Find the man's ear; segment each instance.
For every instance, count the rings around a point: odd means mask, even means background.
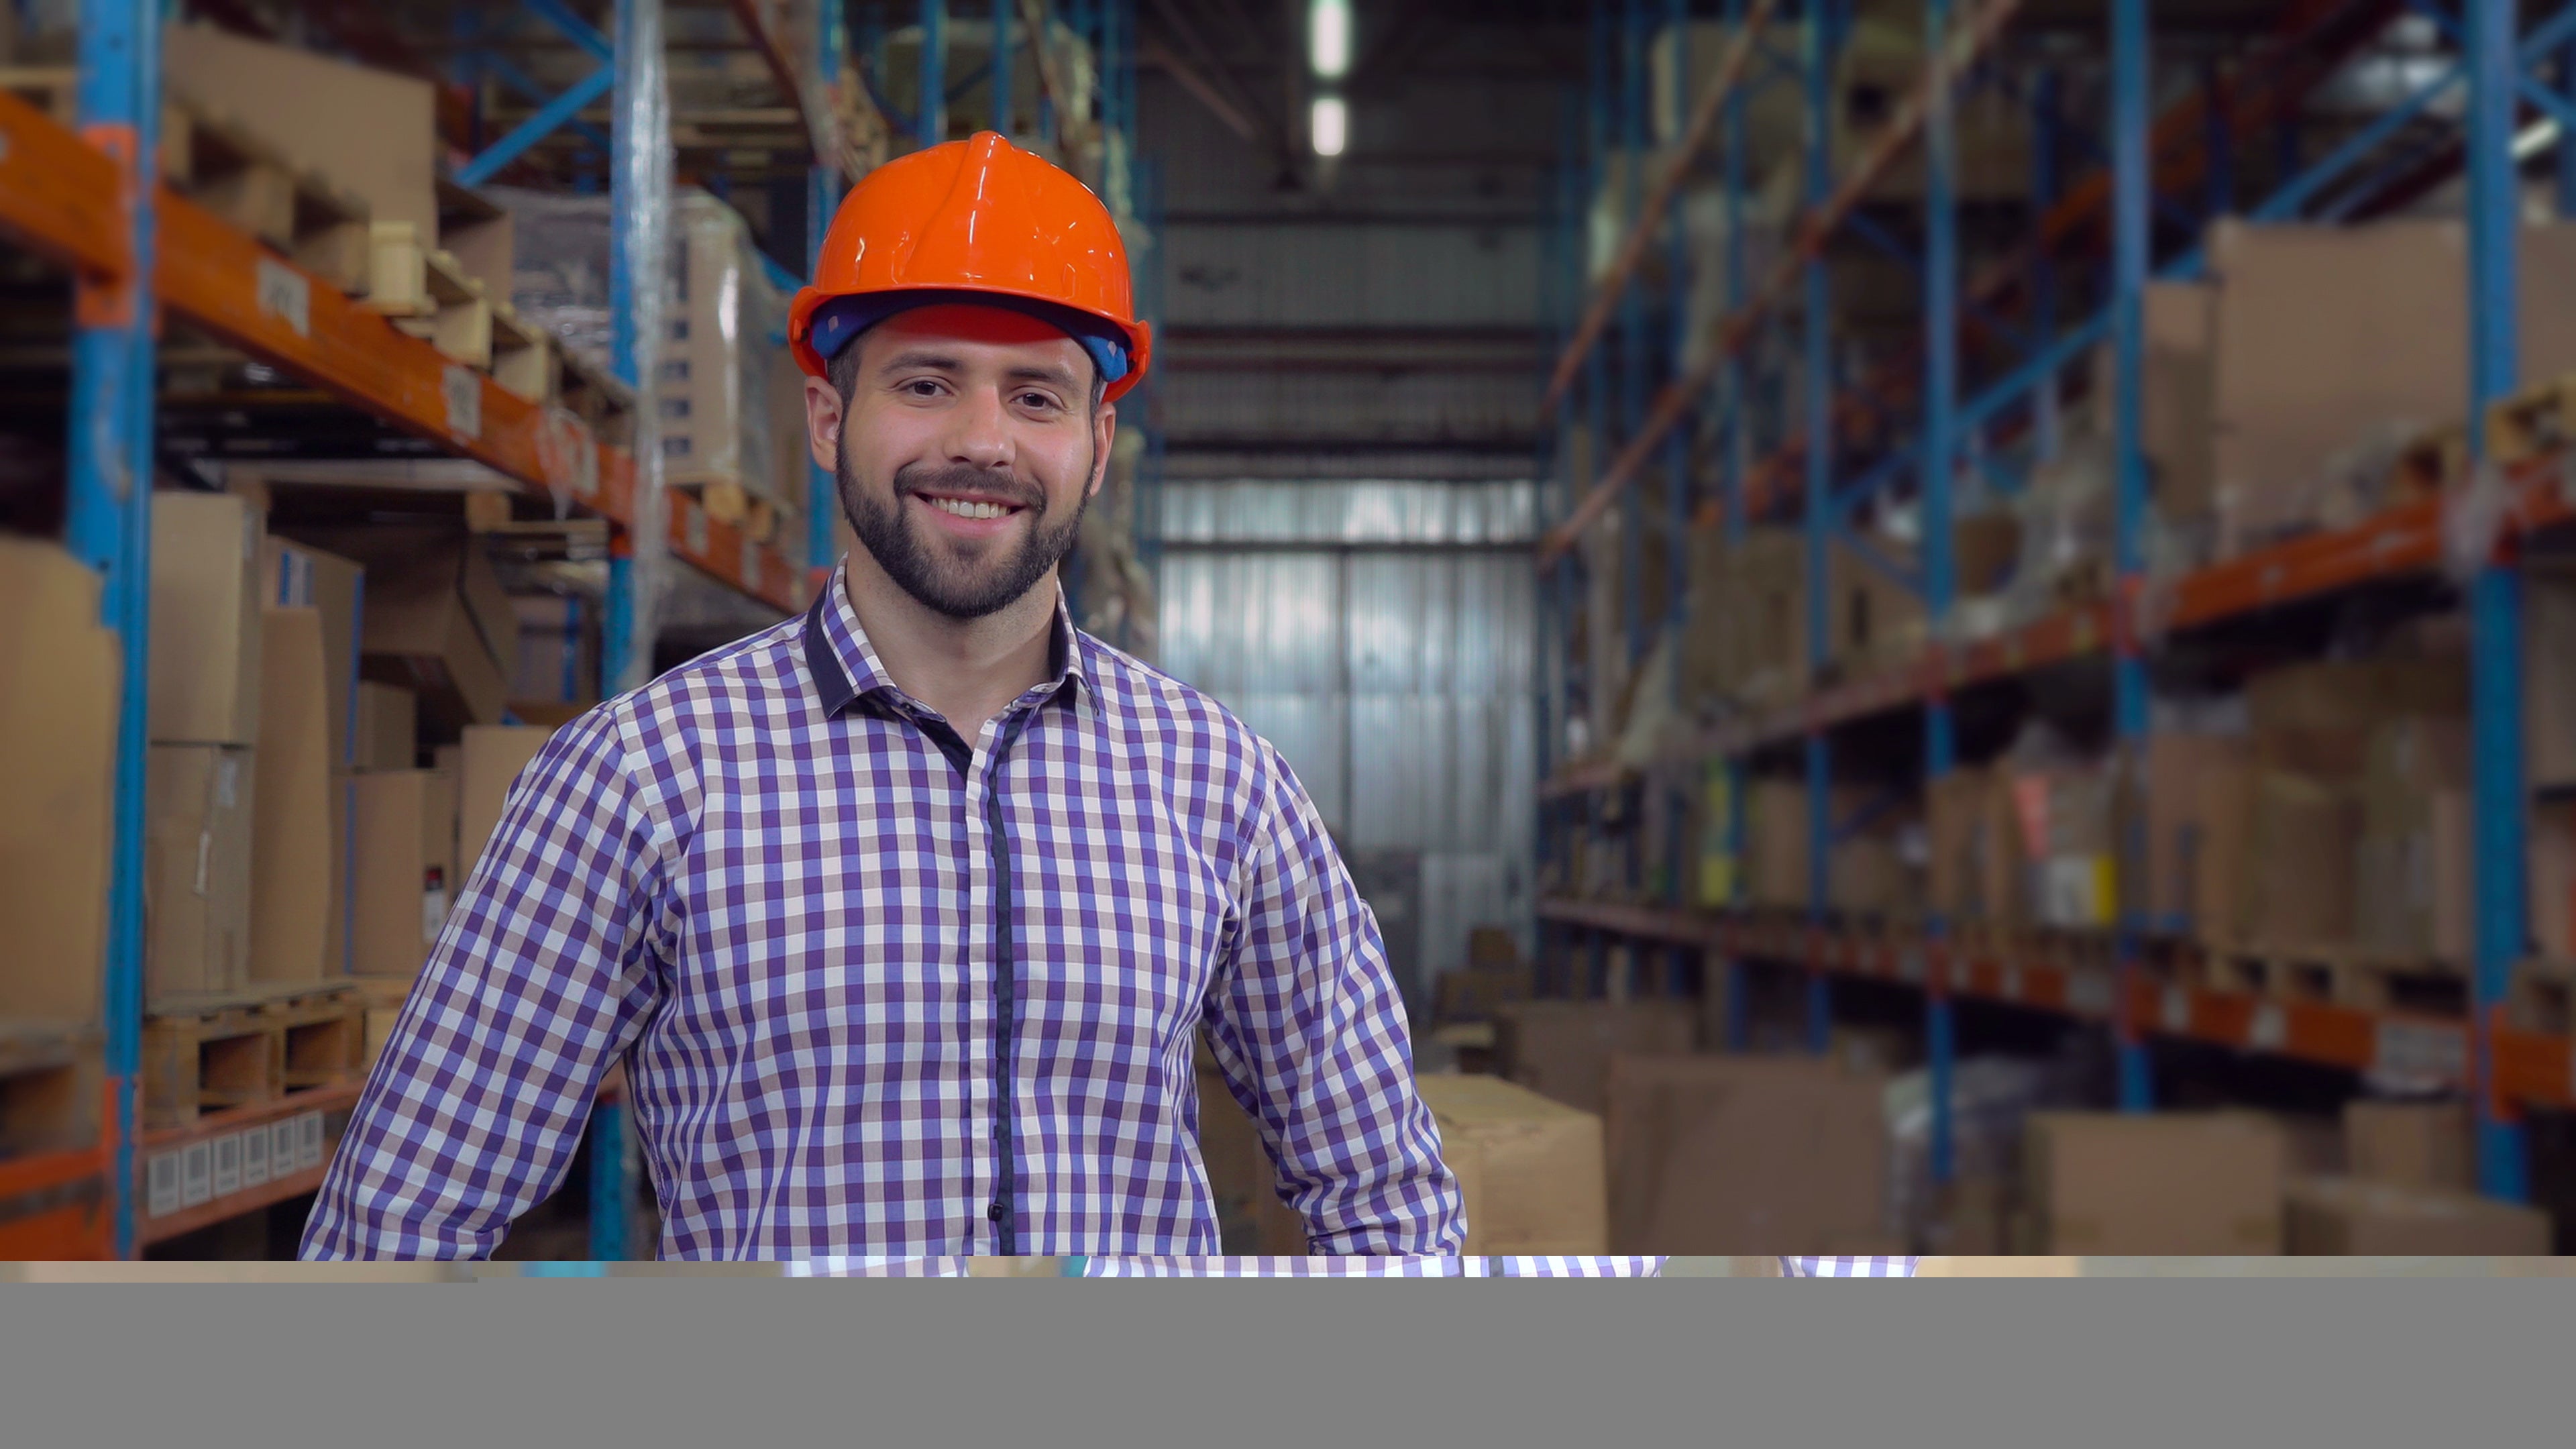
[[[837,474],[839,446],[845,407],[837,389],[826,379],[807,376],[804,382],[804,398],[810,456],[815,464],[827,472]]]
[[[1094,421],[1095,440],[1095,463],[1086,498],[1095,498],[1104,487],[1116,433],[1116,410],[1114,405],[1104,403],[1097,411]]]

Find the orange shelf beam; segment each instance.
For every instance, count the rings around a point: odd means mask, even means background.
[[[1869,977],[2091,1020],[2108,1020],[2117,1002],[2119,980],[2112,970],[2026,962],[1977,948],[1951,948],[1919,938],[1868,935],[1734,916],[1610,902],[1549,900],[1539,906],[1540,919],[1666,943],[1701,946],[1792,963],[1835,974]],[[2461,1021],[2201,989],[2140,972],[2131,977],[2131,1019],[2152,1033],[2356,1071],[2381,1069],[2468,1086],[2471,1050],[2468,1027]],[[2500,1028],[2494,1034],[2499,1090],[2509,1101],[2559,1110],[2576,1104],[2576,1044],[2562,1036]]]
[[[122,277],[131,269],[131,258],[120,200],[120,173],[108,156],[19,97],[0,92],[0,231],[58,264],[99,276]]]

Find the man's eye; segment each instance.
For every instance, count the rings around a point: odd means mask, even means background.
[[[925,379],[919,379],[905,385],[908,392],[917,397],[932,397],[937,395],[940,390],[938,383]]]
[[[1054,399],[1048,395],[1033,392],[1023,394],[1021,399],[1024,404],[1033,408],[1050,409],[1056,405]]]

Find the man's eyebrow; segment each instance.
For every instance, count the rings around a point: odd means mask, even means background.
[[[954,356],[917,349],[897,352],[879,365],[878,372],[904,371],[917,368],[952,373],[964,371],[964,363]]]
[[[1025,365],[1010,369],[1005,376],[1016,381],[1037,381],[1050,383],[1069,389],[1075,388],[1079,382],[1072,368],[1061,366],[1045,366]]]

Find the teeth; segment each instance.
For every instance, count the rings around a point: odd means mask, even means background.
[[[1002,517],[1010,510],[1005,505],[948,498],[933,498],[928,500],[933,506],[963,518],[972,519],[990,519]]]

